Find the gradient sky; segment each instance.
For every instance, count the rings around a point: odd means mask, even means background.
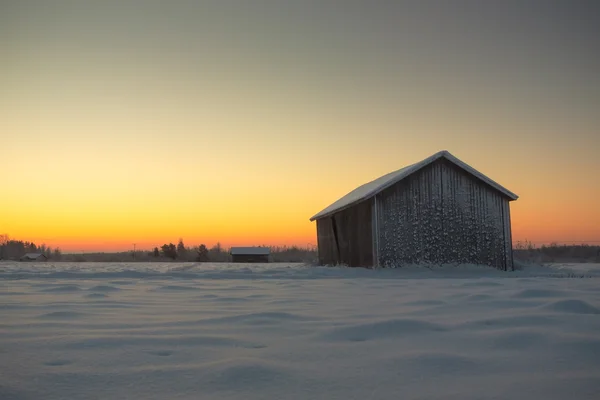
[[[521,196],[511,204],[514,242],[600,241],[600,7],[596,1],[252,1],[0,1],[0,152],[3,172],[0,200],[0,233],[74,251],[150,248],[183,237],[187,245],[307,244],[316,244],[316,227],[308,218],[362,183],[445,149]]]

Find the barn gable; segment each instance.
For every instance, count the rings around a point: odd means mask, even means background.
[[[377,216],[379,228],[377,238],[378,242],[379,261],[381,265],[465,263],[488,265],[501,269],[507,268],[512,269],[512,253],[508,201],[501,194],[454,164],[440,159],[417,172],[408,178],[393,185],[378,194],[375,199],[378,212]]]

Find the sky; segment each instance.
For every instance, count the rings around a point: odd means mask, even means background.
[[[278,1],[102,1],[0,0],[0,156],[2,171],[0,204],[0,233],[71,251],[109,251],[152,247],[183,238],[186,245],[293,245],[316,245],[316,226],[309,218],[357,186],[445,149],[520,196],[511,206],[514,240],[534,243],[600,241],[600,74],[600,6],[595,1],[334,1],[330,0]]]

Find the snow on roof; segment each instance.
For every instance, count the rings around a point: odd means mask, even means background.
[[[501,192],[512,200],[516,200],[518,196],[500,185],[451,154],[445,150],[437,153],[423,160],[380,177],[355,189],[326,208],[312,217],[311,221],[327,216],[371,197],[428,165],[441,158],[444,158]]]
[[[33,259],[37,258],[41,256],[46,256],[42,253],[27,253],[20,258],[29,258]]]
[[[269,255],[270,253],[270,248],[266,247],[232,247],[230,250],[230,254],[233,255]]]

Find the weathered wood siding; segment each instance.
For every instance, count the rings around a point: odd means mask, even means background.
[[[512,269],[512,247],[510,235],[510,219],[508,199],[475,177],[443,159],[428,166],[380,193],[377,197],[377,218],[378,234],[379,264],[383,266],[393,265],[433,263],[469,263],[490,265],[502,269]]]
[[[506,270],[514,270],[513,254],[512,249],[512,234],[511,229],[510,206],[510,201],[503,201],[502,206],[503,225],[504,231],[505,254],[506,264]]]
[[[337,247],[334,236],[331,216],[316,220],[317,226],[318,256],[320,265],[335,265],[339,264],[339,256],[337,252]]]
[[[231,255],[232,259],[232,262],[237,263],[268,263],[269,261],[269,256],[267,255],[255,255],[241,254]]]
[[[335,265],[342,264],[354,267],[358,266],[367,267],[373,266],[373,243],[371,210],[372,202],[365,201],[354,206],[340,211],[331,216],[317,220],[317,226],[319,261],[323,265]]]
[[[372,232],[372,244],[373,254],[372,258],[374,267],[379,267],[379,250],[378,235],[375,233],[379,231],[378,220],[378,215],[377,196],[374,196],[372,200],[370,200],[372,204],[371,226]]]

